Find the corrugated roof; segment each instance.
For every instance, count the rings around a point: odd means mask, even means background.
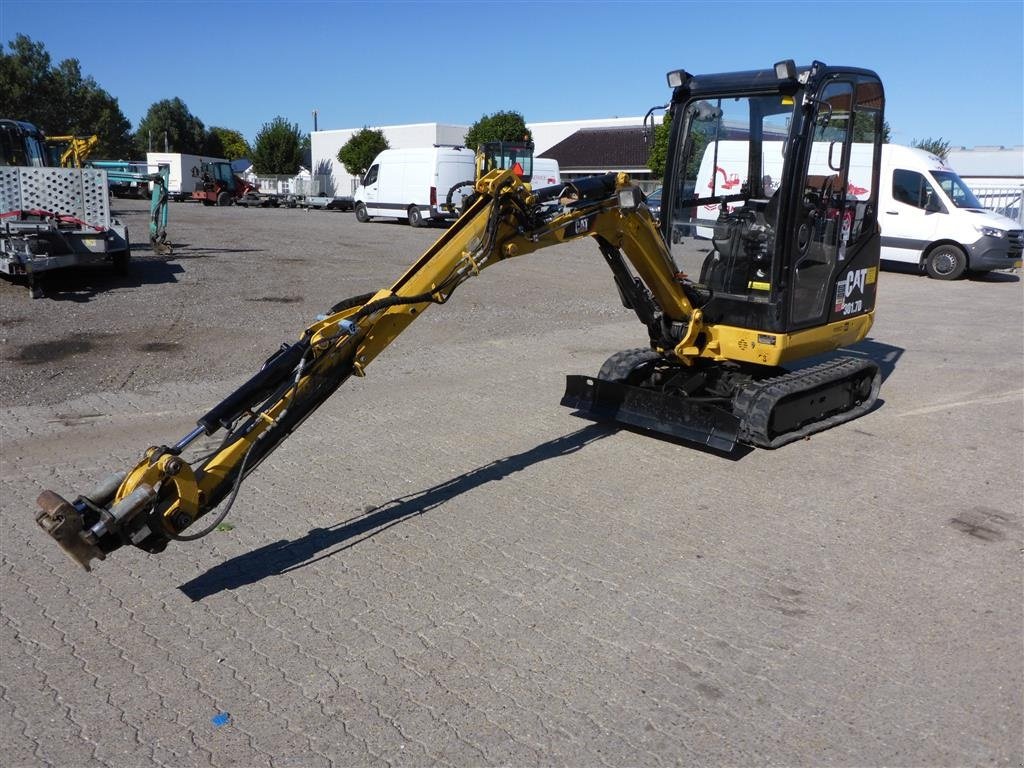
[[[622,170],[646,167],[652,141],[651,135],[644,142],[644,131],[642,126],[617,127],[580,129],[538,156],[557,160],[562,172],[571,172],[575,169],[591,169]]]

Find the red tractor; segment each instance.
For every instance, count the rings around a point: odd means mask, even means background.
[[[202,201],[204,205],[211,205],[227,206],[231,205],[248,192],[257,190],[256,188],[233,173],[230,162],[224,161],[203,161],[201,169],[201,180],[196,189],[192,194],[193,199]]]

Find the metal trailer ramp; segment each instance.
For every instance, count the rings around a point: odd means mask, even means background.
[[[0,272],[8,275],[27,277],[32,294],[37,296],[34,275],[59,268],[95,263],[113,262],[115,266],[124,267],[130,255],[127,228],[110,214],[108,179],[105,170],[85,169],[20,167],[1,167],[0,172]]]

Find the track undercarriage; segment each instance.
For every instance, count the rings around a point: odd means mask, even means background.
[[[874,406],[882,380],[877,364],[860,358],[842,357],[797,371],[701,361],[689,366],[666,360],[650,349],[634,349],[615,354],[604,363],[597,377],[568,376],[561,404],[577,410],[581,415],[616,422],[703,445],[714,450],[730,452],[738,443],[774,449],[863,415]]]

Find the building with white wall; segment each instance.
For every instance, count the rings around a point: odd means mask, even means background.
[[[1024,184],[1024,146],[1007,147],[1001,146],[980,146],[971,148],[962,147],[950,150],[945,161],[971,186],[995,186],[1011,184],[1016,185]]]
[[[314,179],[322,183],[324,195],[351,195],[358,180],[346,172],[343,165],[336,159],[338,151],[360,128],[316,131],[311,134],[311,142]],[[374,130],[382,130],[391,148],[406,148],[439,145],[462,145],[470,126],[438,123],[422,123],[390,126],[373,126]],[[535,144],[535,154],[540,155],[582,129],[622,128],[642,125],[643,117],[615,118],[527,123]]]
[[[360,128],[316,131],[311,134],[311,145],[313,166],[312,171],[314,178],[323,184],[322,195],[352,195],[357,179],[346,171],[343,165],[337,158],[338,151]],[[469,126],[434,123],[422,123],[392,126],[372,126],[372,130],[381,130],[391,147],[396,149],[440,145],[462,145]]]
[[[962,147],[950,150],[945,160],[969,186],[983,206],[1017,221],[1024,227],[1024,146],[1007,147],[999,146],[980,146],[972,148]]]

